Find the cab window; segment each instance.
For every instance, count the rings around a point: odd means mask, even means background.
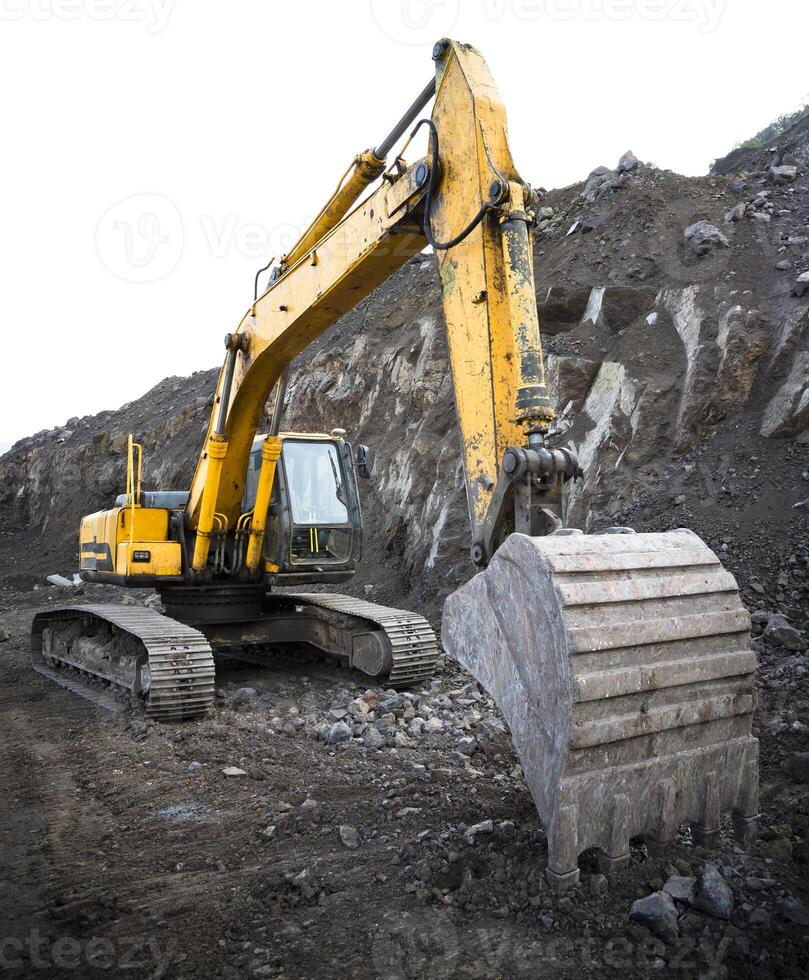
[[[297,525],[332,525],[347,524],[349,520],[346,489],[343,481],[341,465],[336,446],[327,442],[306,442],[284,440],[283,457],[293,521]]]

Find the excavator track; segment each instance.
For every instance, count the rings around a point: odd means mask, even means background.
[[[182,721],[204,716],[213,704],[215,670],[212,650],[204,635],[197,630],[144,607],[121,604],[72,605],[36,614],[32,626],[32,666],[39,673],[108,710],[121,711],[127,705],[112,695],[123,695],[129,699],[141,700],[148,716],[163,721]],[[105,691],[82,680],[82,675],[109,685]]]
[[[380,679],[393,688],[411,686],[431,676],[440,655],[434,631],[424,618],[412,612],[380,605],[342,594],[326,593],[296,593],[284,595],[285,599],[320,609],[367,620],[383,631],[391,647],[392,661],[390,672]]]

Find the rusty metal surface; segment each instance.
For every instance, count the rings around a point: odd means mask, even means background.
[[[640,835],[656,843],[671,840],[685,822],[701,839],[710,840],[718,833],[720,812],[731,809],[738,836],[754,834],[758,800],[757,740],[752,736],[755,658],[749,635],[749,615],[740,600],[736,583],[709,548],[692,532],[682,529],[665,533],[584,535],[510,536],[487,568],[446,600],[441,638],[448,653],[460,662],[493,694],[507,721],[549,841],[548,878],[558,887],[578,880],[577,860],[582,850],[598,847],[602,869],[611,874],[629,859],[629,839]]]

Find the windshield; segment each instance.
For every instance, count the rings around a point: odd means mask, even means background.
[[[340,463],[336,445],[328,442],[308,442],[284,440],[283,457],[294,524],[305,524],[330,525],[348,523],[348,513]]]

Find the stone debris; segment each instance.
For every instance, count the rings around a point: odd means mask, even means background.
[[[352,738],[352,730],[350,726],[342,721],[336,722],[327,729],[323,740],[329,745],[336,745]]]
[[[792,295],[799,297],[804,296],[809,290],[809,270],[807,270],[798,275],[792,290]]]
[[[465,831],[465,835],[471,842],[480,834],[488,834],[493,832],[494,827],[492,819],[488,819],[471,826]]]
[[[734,223],[743,219],[745,215],[745,210],[746,210],[744,202],[740,202],[724,215],[724,223]]]
[[[772,888],[776,883],[774,878],[765,878],[754,876],[750,876],[745,879],[745,885],[748,890],[757,891],[766,890]]]
[[[697,879],[690,876],[674,875],[669,877],[663,887],[663,891],[667,894],[674,900],[689,905],[693,904],[696,889]]]
[[[781,912],[785,919],[800,926],[809,926],[809,911],[798,898],[790,897],[785,900],[781,906]]]
[[[709,254],[719,248],[729,248],[729,242],[726,236],[713,224],[705,220],[701,220],[685,228],[683,235],[688,245],[696,255],[701,257]]]
[[[363,734],[362,739],[363,745],[369,749],[380,749],[384,748],[386,744],[386,740],[383,734],[374,726],[369,726]]]
[[[222,770],[223,775],[227,777],[234,778],[242,777],[247,775],[246,771],[238,767],[234,766],[230,766],[223,769]]]
[[[359,846],[359,836],[356,828],[348,824],[341,824],[339,827],[339,835],[341,843],[350,850],[356,850]]]
[[[668,943],[674,943],[677,939],[679,934],[678,925],[678,913],[672,897],[664,891],[658,891],[646,897],[636,900],[632,905],[629,915],[631,919],[640,923],[645,926],[654,934]]]
[[[231,702],[232,706],[236,707],[249,706],[255,704],[259,697],[258,693],[253,687],[245,687],[237,690],[232,697]]]
[[[797,166],[779,165],[781,166],[771,166],[768,171],[769,178],[773,183],[780,184],[791,183],[797,177],[798,171]]]
[[[791,779],[796,782],[805,784],[809,783],[809,752],[798,752],[791,755],[787,762],[787,770]]]
[[[695,895],[692,903],[694,908],[721,919],[729,919],[733,909],[734,900],[732,890],[714,864],[706,862],[700,870],[696,883]]]
[[[406,819],[419,813],[421,808],[415,807],[406,807],[399,809],[396,813],[397,818],[402,819]]]
[[[800,632],[790,625],[787,619],[784,615],[776,613],[769,616],[763,635],[765,640],[770,643],[779,645],[789,650],[803,651],[807,649],[807,641]]]

